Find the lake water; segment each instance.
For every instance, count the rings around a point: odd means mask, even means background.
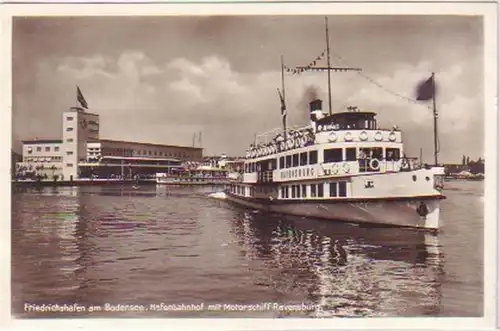
[[[481,317],[483,312],[483,182],[448,182],[442,209],[443,229],[437,236],[418,231],[389,228],[371,228],[327,221],[275,217],[240,208],[210,195],[222,188],[153,186],[129,187],[66,187],[25,190],[12,194],[12,312],[15,317],[240,317],[425,316]],[[339,239],[349,256],[346,265],[338,265],[333,243]],[[77,312],[33,311],[38,307],[55,309],[55,304],[83,307]]]

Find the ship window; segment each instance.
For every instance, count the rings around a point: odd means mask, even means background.
[[[41,152],[42,150],[42,148],[40,146],[36,148],[37,153],[38,152]]]
[[[299,166],[299,154],[293,154],[292,157],[292,166],[295,167]]]
[[[280,169],[284,169],[285,167],[285,159],[284,157],[280,157],[279,161],[279,165]]]
[[[337,148],[333,149],[330,149],[324,150],[324,163],[340,162],[343,161],[342,150],[341,148]]]
[[[295,187],[296,193],[297,198],[301,198],[301,189],[300,185],[296,185]]]
[[[346,197],[347,195],[347,187],[346,182],[339,182],[338,189],[338,196],[342,197]]]
[[[372,158],[379,159],[377,160],[382,160],[383,158],[383,148],[380,147],[376,147],[372,149]]]
[[[357,160],[356,149],[357,148],[346,148],[346,161],[355,161]]]
[[[50,152],[50,146],[46,146],[45,148],[45,152]]]
[[[329,192],[330,197],[336,197],[337,195],[337,183],[331,183],[329,184],[330,188],[330,194]]]
[[[316,184],[313,184],[310,186],[311,190],[311,197],[316,197]]]
[[[307,197],[307,185],[302,185],[302,197]]]
[[[323,194],[324,188],[323,184],[318,184],[317,196],[319,197],[323,197],[324,193]]]
[[[292,159],[291,155],[287,155],[286,158],[286,168],[290,168],[292,165]]]
[[[317,151],[310,151],[309,154],[309,164],[316,164],[317,162]]]
[[[296,198],[296,194],[295,185],[293,185],[292,187],[291,185],[292,193],[291,191],[291,196],[292,198]]]
[[[389,161],[396,161],[400,159],[400,149],[396,148],[387,148],[386,151],[386,159]]]
[[[302,152],[304,153],[300,153],[300,158],[299,156],[300,162],[300,166],[302,166],[307,165],[308,159],[308,157],[307,152]]]
[[[71,127],[67,127],[66,130],[68,132],[73,131],[73,128]]]
[[[269,170],[273,170],[277,169],[277,159],[272,159],[270,163],[271,169]]]

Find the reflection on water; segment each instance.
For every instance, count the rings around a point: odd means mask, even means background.
[[[294,296],[293,300],[319,304],[319,307],[309,315],[317,317],[338,316],[407,316],[440,315],[440,285],[443,265],[436,237],[422,232],[389,228],[361,228],[344,224],[309,220],[301,218],[282,220],[259,214],[245,213],[236,225],[243,245],[247,250],[245,256],[249,259],[267,261],[267,267],[261,276],[264,282],[273,286],[275,290],[289,298],[291,292]],[[339,255],[334,248],[337,240],[347,252],[348,259],[345,265],[339,264]]]
[[[92,317],[289,317],[381,316],[482,316],[482,256],[470,244],[469,235],[482,248],[482,201],[477,197],[482,187],[464,187],[450,192],[442,210],[446,223],[442,233],[435,236],[418,231],[393,228],[370,228],[338,223],[297,218],[279,218],[236,207],[224,201],[208,198],[209,193],[221,189],[212,187],[128,186],[109,187],[47,188],[14,193],[12,227],[12,271],[13,315],[21,317],[87,316]],[[205,304],[203,311],[176,311],[56,313],[38,313],[25,311],[25,304],[78,304],[86,306],[112,304],[148,305],[153,304]],[[228,311],[207,309],[209,304],[256,304],[264,302],[307,305],[307,309],[296,311]],[[347,252],[347,263],[339,263],[339,249],[338,244]],[[457,205],[468,207],[457,213]]]

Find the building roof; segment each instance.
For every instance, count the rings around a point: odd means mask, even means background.
[[[103,139],[95,139],[93,140],[88,140],[88,142],[103,142],[118,143],[122,143],[138,145],[143,145],[161,147],[173,147],[187,149],[203,150],[204,149],[200,147],[184,146],[174,145],[170,145],[151,143],[145,143],[139,142],[123,141],[119,140]]]
[[[150,157],[152,158],[144,157],[135,157],[117,156],[102,156],[103,161],[104,160],[108,159],[125,160],[137,160],[154,161],[152,162],[159,161],[173,161],[182,162],[178,159],[174,158],[156,158]]]
[[[31,140],[22,140],[22,143],[25,144],[53,144],[62,143],[62,139],[33,139]]]
[[[99,116],[98,114],[89,112],[81,107],[70,107],[70,110],[78,112],[87,114],[95,116]]]
[[[200,147],[183,146],[175,145],[168,145],[152,143],[148,143],[136,142],[116,140],[106,139],[89,139],[88,142],[100,142],[121,143],[139,145],[143,145],[161,147],[171,147],[187,149],[202,150],[204,149]],[[31,140],[23,140],[22,143],[25,144],[49,144],[63,143],[62,139],[33,139]]]

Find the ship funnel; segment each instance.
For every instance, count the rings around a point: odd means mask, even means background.
[[[316,130],[316,121],[321,119],[326,115],[323,113],[322,106],[322,100],[318,99],[316,99],[309,103],[310,113],[310,117],[311,125],[313,129],[314,133]]]
[[[322,100],[318,99],[314,100],[309,103],[311,113],[317,111],[322,111]]]

